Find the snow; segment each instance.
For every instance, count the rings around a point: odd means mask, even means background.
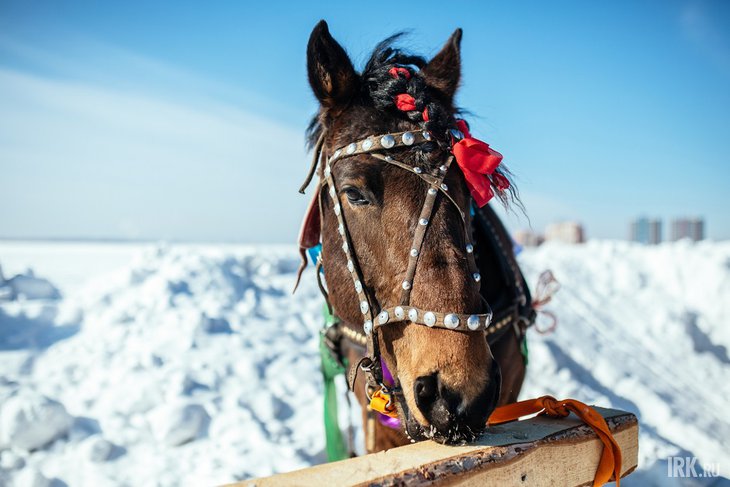
[[[147,416],[150,428],[157,441],[162,444],[169,446],[178,446],[195,439],[207,424],[209,417],[204,407],[198,404],[164,404],[151,411]]]
[[[97,434],[88,438],[81,443],[80,448],[82,452],[82,457],[94,462],[103,462],[109,459],[115,450],[115,445]]]
[[[46,478],[41,472],[34,468],[29,467],[20,471],[15,478],[15,482],[17,485],[21,485],[25,487],[50,487],[51,483],[50,479]]]
[[[212,485],[305,467],[325,460],[318,341],[322,301],[310,268],[295,295],[291,294],[299,258],[294,247],[285,246],[182,245],[0,242],[0,262],[6,280],[18,274],[46,283],[59,293],[29,293],[0,300],[0,485]],[[614,241],[592,241],[580,246],[550,245],[525,250],[519,257],[531,284],[542,270],[550,268],[563,286],[549,307],[559,318],[557,330],[549,336],[529,331],[530,364],[522,398],[548,394],[636,412],[641,422],[640,468],[625,485],[665,485],[668,455],[698,456],[700,463],[720,463],[720,473],[728,472],[730,425],[723,415],[730,401],[730,327],[730,242],[680,242],[649,247]]]
[[[51,284],[48,280],[36,277],[31,270],[25,274],[19,274],[9,279],[5,280],[0,268],[0,300],[35,299],[57,299],[61,297],[60,293],[56,287]]]
[[[35,450],[44,446],[53,440],[65,434],[71,426],[72,419],[62,404],[35,392],[26,390],[21,390],[14,395],[4,401],[0,410],[0,445],[12,448],[29,451]]]

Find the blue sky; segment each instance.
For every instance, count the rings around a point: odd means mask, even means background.
[[[553,220],[576,219],[585,223],[589,237],[626,238],[629,222],[635,216],[705,216],[710,238],[730,239],[728,142],[730,138],[730,3],[721,1],[587,2],[411,2],[396,10],[391,2],[219,2],[195,5],[148,2],[5,2],[0,3],[0,237],[90,237],[252,242],[293,242],[307,199],[296,192],[309,160],[303,148],[303,130],[316,105],[306,81],[305,46],[312,27],[323,17],[359,67],[375,43],[398,30],[411,30],[407,45],[416,52],[433,55],[456,27],[463,27],[463,83],[457,102],[474,113],[473,132],[505,155],[505,162],[514,171],[530,218],[509,216],[509,227],[541,229]]]

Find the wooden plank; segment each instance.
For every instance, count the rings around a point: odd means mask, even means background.
[[[541,486],[578,486],[591,484],[603,446],[593,431],[573,415],[562,420],[541,416],[518,422],[490,427],[477,442],[462,446],[449,446],[426,441],[373,454],[264,478],[250,480],[229,485],[238,487],[353,485],[383,486],[410,485],[467,486],[502,485]],[[638,460],[638,422],[633,414],[612,409],[595,408],[606,420],[623,451],[622,477],[635,470]]]

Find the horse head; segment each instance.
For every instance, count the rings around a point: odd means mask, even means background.
[[[411,438],[455,442],[473,439],[481,430],[500,397],[500,370],[482,331],[489,321],[489,309],[480,292],[481,280],[474,258],[470,232],[474,194],[463,171],[454,161],[454,146],[464,135],[465,125],[459,125],[454,99],[461,76],[460,46],[461,30],[455,31],[438,54],[428,61],[392,47],[393,37],[378,45],[361,73],[356,71],[347,53],[331,35],[324,20],[313,29],[307,49],[308,81],[321,106],[310,127],[310,142],[321,156],[319,196],[323,263],[330,301],[338,318],[371,336],[401,392],[397,395],[398,413]],[[502,172],[495,170],[482,190],[502,194],[508,185]]]

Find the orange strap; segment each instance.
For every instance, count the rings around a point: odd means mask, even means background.
[[[594,478],[593,487],[601,486],[610,481],[613,475],[617,487],[620,487],[620,482],[622,459],[621,450],[603,417],[589,406],[577,400],[567,399],[560,401],[551,396],[544,396],[534,399],[526,400],[498,407],[494,410],[487,422],[489,426],[517,420],[522,417],[538,413],[554,417],[566,417],[572,412],[595,431],[604,446]],[[371,409],[391,417],[397,417],[397,410],[389,395],[378,389],[372,396],[370,402]]]
[[[613,475],[617,487],[620,487],[622,457],[620,448],[603,417],[589,406],[577,400],[567,399],[560,401],[551,396],[544,396],[539,398],[522,401],[496,408],[488,419],[488,426],[513,421],[525,416],[537,413],[544,414],[554,417],[567,417],[571,411],[593,429],[601,440],[604,446],[594,478],[593,486],[601,486],[608,482]]]

